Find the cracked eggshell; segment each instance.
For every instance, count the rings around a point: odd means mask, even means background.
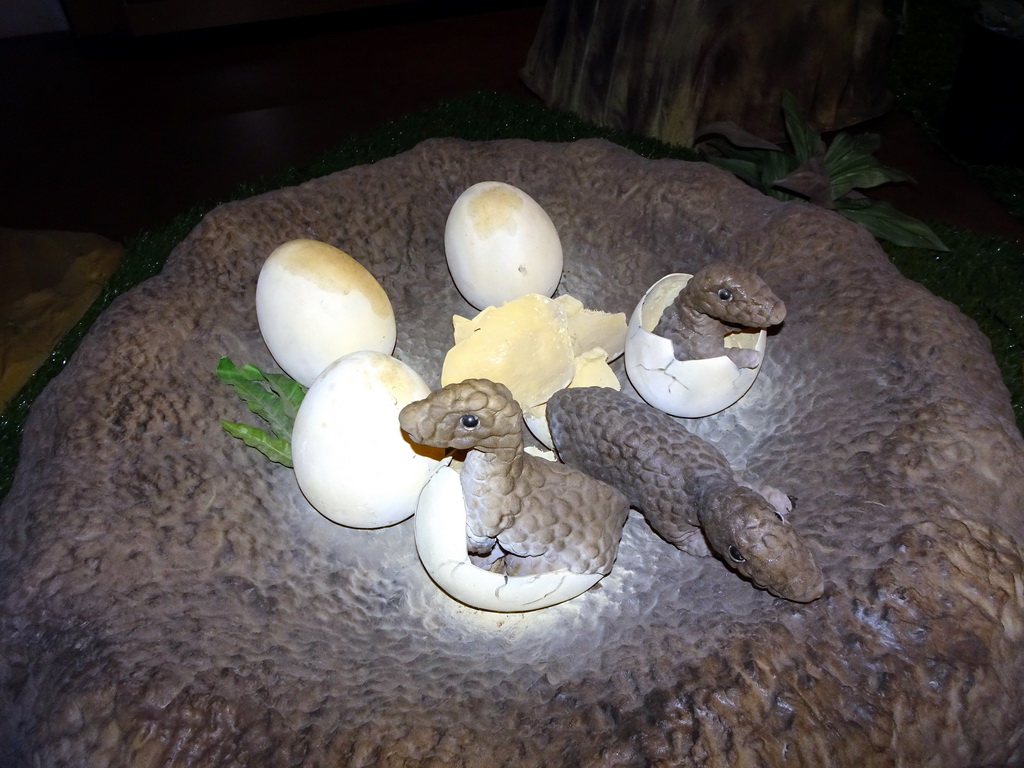
[[[558,302],[538,294],[529,294],[497,307],[488,307],[471,319],[453,317],[455,345],[447,352],[442,368],[441,381],[442,386],[472,378],[485,378],[506,385],[520,406],[525,408],[545,402],[553,392],[567,385],[572,379],[574,368],[574,356],[567,316]]]
[[[441,384],[445,385],[469,378],[485,378],[507,385],[523,410],[526,423],[532,434],[550,449],[552,444],[545,417],[545,404],[554,392],[567,386],[620,386],[608,362],[622,354],[626,335],[626,315],[586,309],[578,299],[566,293],[553,300],[538,294],[529,294],[496,307],[488,307],[472,319],[454,316],[454,345],[447,354],[443,365]]]
[[[524,295],[534,293],[550,297],[556,289],[562,274],[563,252],[556,228],[543,208],[530,196],[514,186],[499,181],[484,181],[467,188],[453,204],[446,222],[444,241],[446,258],[455,285],[466,300],[477,309],[500,305]]]
[[[372,351],[358,351],[336,360],[313,382],[301,404],[294,423],[292,441],[294,473],[301,491],[316,510],[332,521],[355,528],[379,528],[403,521],[414,513],[422,486],[443,456],[443,450],[411,443],[400,427],[398,414],[405,405],[428,396],[430,388],[412,368],[391,356]]]
[[[273,357],[287,374],[306,387],[333,361],[352,352],[365,349],[391,355],[396,344],[396,325],[394,313],[387,294],[370,272],[345,252],[320,241],[301,239],[284,243],[272,252],[263,265],[257,282],[256,307],[260,331]]]
[[[613,361],[623,354],[627,324],[624,313],[609,313],[598,310],[587,310],[580,300],[569,294],[563,294],[554,299],[555,303],[560,306],[566,315],[574,353],[577,357],[597,348],[601,349],[608,361]]]
[[[761,367],[740,370],[727,356],[696,360],[679,361],[675,358],[671,341],[652,332],[664,311],[692,276],[688,274],[677,273],[666,276],[649,288],[634,310],[628,325],[625,344],[625,370],[636,391],[651,405],[673,416],[697,418],[717,413],[735,403],[750,389]],[[763,330],[755,332],[742,332],[730,335],[726,341],[727,345],[755,349],[764,354],[767,334]]]
[[[532,576],[508,576],[483,569],[473,564],[468,555],[466,535],[466,510],[459,473],[443,462],[433,472],[420,495],[415,521],[415,540],[418,554],[425,569],[436,584],[451,597],[474,608],[490,611],[513,613],[542,609],[577,597],[604,577],[600,574],[581,574],[562,569]]]
[[[574,375],[567,387],[583,387],[598,386],[620,390],[621,386],[615,373],[608,364],[609,355],[600,347],[595,347],[584,353],[577,356],[574,361]],[[554,443],[547,420],[545,403],[529,407],[523,409],[524,420],[531,433],[547,448],[553,450]]]

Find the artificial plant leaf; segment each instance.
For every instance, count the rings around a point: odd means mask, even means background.
[[[698,128],[695,136],[698,141],[707,136],[721,136],[733,146],[743,149],[757,149],[769,151],[782,152],[782,148],[776,144],[756,136],[735,124],[729,121],[713,121],[705,124]]]
[[[766,193],[776,198],[784,201],[797,199],[798,196],[777,187],[775,183],[778,179],[787,177],[798,169],[798,164],[795,156],[790,153],[770,153],[759,166],[759,188]]]
[[[821,138],[811,127],[803,117],[802,110],[796,97],[790,91],[784,91],[782,97],[783,116],[787,134],[797,160],[798,167],[808,162],[812,156],[824,154],[824,144]]]
[[[862,198],[856,199],[844,198],[836,201],[836,209],[847,218],[864,226],[877,237],[901,246],[923,248],[945,252],[949,250],[937,235],[925,224],[919,220],[901,212],[884,201]]]
[[[219,379],[231,385],[237,394],[246,404],[251,411],[267,422],[276,437],[289,440],[295,416],[289,416],[280,396],[270,389],[264,373],[254,365],[246,365],[239,369],[228,357],[220,358],[216,372]]]
[[[813,204],[829,209],[834,208],[829,176],[822,158],[818,156],[812,156],[808,162],[781,178],[774,180],[772,185],[795,193],[805,198]]]
[[[875,164],[870,166],[866,165],[858,168],[852,168],[844,173],[831,176],[832,182],[832,193],[835,199],[841,198],[856,189],[868,189],[888,182],[914,182],[913,177],[901,171],[884,166]]]
[[[795,158],[789,153],[773,150],[751,149],[739,148],[722,139],[713,139],[704,143],[712,152],[705,150],[704,155],[707,161],[737,176],[742,180],[763,192],[771,193],[771,181],[788,173],[796,167]]]
[[[711,164],[724,170],[734,175],[746,183],[756,188],[760,188],[760,175],[758,165],[751,160],[729,157],[722,157],[706,155],[705,160]]]
[[[269,435],[266,431],[249,425],[226,421],[222,421],[223,428],[232,436],[241,440],[248,446],[260,451],[270,460],[288,467],[293,467],[290,441]]]
[[[290,436],[295,417],[307,391],[305,387],[287,375],[274,373],[265,373],[264,376],[272,391],[279,396],[285,414],[290,421],[288,432]]]
[[[842,132],[833,141],[825,155],[824,160],[831,182],[833,200],[837,200],[855,189],[866,189],[890,182],[914,181],[909,174],[879,164],[868,150],[868,146],[875,146],[874,142],[865,143]]]
[[[881,138],[878,134],[870,133],[860,133],[854,134],[843,132],[834,137],[826,155],[850,152],[858,155],[871,156],[880,148]]]
[[[263,373],[255,365],[246,365],[239,368],[228,357],[224,357],[219,360],[217,370],[217,375],[221,380],[233,385],[237,383],[242,384],[263,380]]]

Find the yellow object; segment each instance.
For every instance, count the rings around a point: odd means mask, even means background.
[[[571,339],[575,355],[584,354],[595,348],[600,348],[605,352],[608,360],[613,360],[623,354],[626,331],[626,320],[624,312],[613,314],[586,309],[580,300],[568,294],[564,294],[554,299],[565,312],[568,320]]]
[[[0,410],[6,406],[50,355],[58,341],[78,322],[99,295],[105,282],[112,276],[122,260],[124,249],[121,245],[96,234],[67,232],[0,229],[0,261],[3,265],[3,278],[0,282]]]
[[[569,387],[593,386],[609,387],[617,390],[621,388],[618,379],[608,364],[609,356],[601,347],[595,347],[576,357],[574,361],[574,375]]]
[[[456,316],[453,320],[456,345],[447,353],[442,370],[442,385],[459,382],[469,378],[484,378],[505,384],[522,408],[543,403],[553,392],[568,385],[572,378],[574,357],[567,316],[556,302],[538,294],[530,294],[497,307],[488,307],[471,320]]]
[[[620,389],[618,379],[607,363],[622,354],[625,345],[626,319],[623,313],[613,314],[586,309],[578,299],[567,294],[552,300],[537,294],[530,294],[496,307],[488,307],[471,320],[456,315],[453,319],[455,345],[446,356],[442,371],[442,386],[472,378],[486,378],[506,385],[523,410],[526,423],[535,437],[550,448],[552,443],[545,420],[545,404],[554,392],[568,386],[606,386]]]

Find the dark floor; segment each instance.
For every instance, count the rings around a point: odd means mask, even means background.
[[[502,10],[416,18],[391,14],[349,14],[301,23],[269,24],[238,30],[84,45],[65,35],[0,40],[0,153],[0,227],[93,231],[118,241],[163,222],[196,202],[215,200],[239,185],[293,164],[304,164],[326,149],[381,122],[481,88],[529,96],[518,77],[543,9],[540,3],[522,3]],[[890,199],[911,215],[942,218],[988,232],[1020,237],[1022,226],[1002,211],[962,170],[937,150],[905,115],[896,112],[871,125],[883,135],[881,159],[918,177],[918,187],[892,190]]]

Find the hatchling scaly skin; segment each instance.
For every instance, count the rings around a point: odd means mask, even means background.
[[[708,554],[710,549],[744,577],[776,596],[799,602],[809,602],[823,595],[824,578],[806,542],[784,518],[784,509],[738,480],[724,455],[668,415],[621,392],[609,388],[583,387],[558,390],[547,403],[547,415],[556,449],[562,461],[618,488],[644,515],[653,530],[670,543],[692,554]]]
[[[579,573],[609,573],[616,557],[630,502],[618,490],[571,467],[528,454],[524,447],[522,412],[506,386],[483,379],[471,379],[436,390],[425,399],[409,404],[400,413],[400,424],[414,441],[426,445],[468,450],[460,475],[467,511],[467,536],[470,553],[483,557],[502,554],[504,571],[512,577],[566,569]]]
[[[753,368],[760,364],[761,356],[757,350],[725,347],[724,337],[739,330],[762,329],[782,323],[786,314],[785,304],[758,275],[744,268],[729,264],[713,263],[695,273],[663,313],[653,332],[672,341],[675,358],[679,360],[705,359],[726,355],[740,368]]]

